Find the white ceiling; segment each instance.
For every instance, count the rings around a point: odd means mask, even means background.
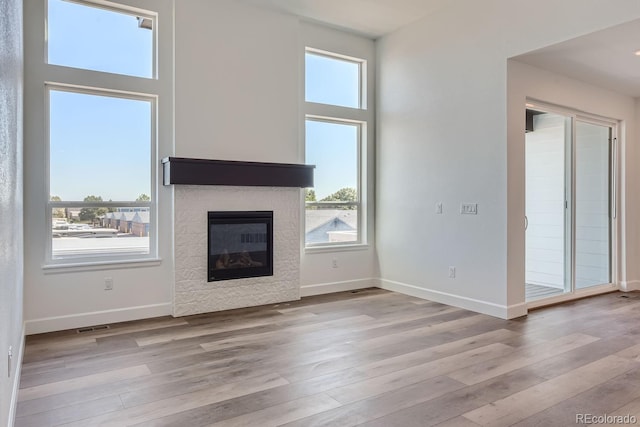
[[[640,56],[635,56],[634,52],[640,49],[640,19],[596,32],[518,56],[514,59],[582,81],[633,97],[640,97]],[[451,0],[238,0],[248,4],[267,8],[364,35],[373,39],[380,37],[442,9]]]
[[[640,20],[636,20],[627,23],[612,27],[518,56],[513,59],[541,68],[545,69],[626,95],[634,97],[640,97],[640,56],[635,56],[634,52],[640,49]]]
[[[309,20],[348,30],[374,39],[394,31],[408,24],[440,9],[450,0],[240,0],[246,4],[273,9],[305,18]]]

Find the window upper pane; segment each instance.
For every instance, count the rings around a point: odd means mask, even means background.
[[[47,40],[48,52],[48,63],[56,65],[149,78],[154,76],[153,29],[145,28],[146,25],[153,27],[154,21],[147,16],[142,26],[136,15],[97,7],[87,4],[61,0],[48,0]]]
[[[360,91],[361,63],[313,53],[305,52],[305,101],[354,108],[361,108]]]
[[[142,195],[151,195],[152,101],[56,90],[52,89],[49,93],[50,149],[50,197],[58,197],[62,201],[83,201],[89,196],[99,197],[104,201],[136,201]]]

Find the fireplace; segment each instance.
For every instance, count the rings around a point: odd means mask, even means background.
[[[219,212],[208,212],[208,282],[215,281],[273,275],[273,211],[221,211]]]

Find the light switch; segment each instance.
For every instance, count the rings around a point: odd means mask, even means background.
[[[478,204],[476,203],[462,203],[460,209],[460,213],[462,214],[466,214],[477,215],[477,208]]]
[[[436,202],[436,209],[435,213],[438,214],[442,214],[443,212],[443,204],[442,202],[438,202],[437,204]]]

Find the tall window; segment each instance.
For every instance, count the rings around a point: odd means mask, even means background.
[[[104,2],[47,0],[47,18],[45,79],[48,186],[46,219],[48,234],[47,264],[59,264],[116,261],[156,257],[156,168],[157,158],[156,123],[158,86],[155,67],[156,15],[152,12],[122,8],[114,3]]]
[[[364,80],[366,61],[314,49],[308,48],[305,55],[305,96],[306,106],[305,135],[305,162],[316,166],[314,178],[314,188],[306,189],[305,200],[305,241],[307,247],[349,245],[366,243],[363,226],[365,215],[362,200],[363,190],[366,186],[366,178],[362,167],[367,125],[361,114],[365,101]]]

